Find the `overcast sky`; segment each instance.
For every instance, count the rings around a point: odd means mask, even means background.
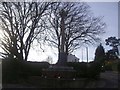
[[[94,14],[94,16],[104,16],[103,21],[106,23],[107,27],[106,26],[105,30],[106,33],[102,35],[101,34],[102,43],[105,49],[105,51],[109,50],[111,48],[108,46],[106,46],[104,40],[110,36],[114,36],[118,37],[118,3],[116,2],[89,2],[88,5],[90,5],[91,9],[91,10]],[[93,60],[94,56],[95,50],[97,46],[94,45],[94,46],[89,47],[89,60]],[[86,56],[83,57],[86,59]]]
[[[102,43],[105,49],[105,51],[110,49],[110,47],[105,45],[105,41],[104,43],[105,38],[108,38],[110,36],[114,36],[118,37],[118,3],[116,2],[88,2],[88,6],[89,4],[91,8],[90,9],[94,16],[104,16],[103,21],[106,23],[107,27],[105,28],[105,32],[107,32],[103,35],[101,35]],[[45,59],[49,56],[51,56],[53,59],[54,63],[58,62],[57,61],[57,49],[52,49],[46,46],[45,48],[48,48],[44,51],[46,52],[39,51],[38,48],[36,50],[35,48],[31,50],[30,54],[28,58],[31,61],[45,61]],[[84,47],[81,48],[76,51],[72,53],[77,56],[80,60],[81,62],[82,60],[82,49],[83,51],[83,60],[86,61],[86,48]],[[89,61],[92,61],[94,58],[95,48],[96,50],[97,45],[92,46],[92,45],[88,47],[89,55]],[[36,52],[37,50],[37,54]]]
[[[100,36],[102,40],[103,45],[105,49],[105,50],[109,50],[111,48],[108,46],[106,46],[104,40],[110,36],[114,36],[118,37],[118,2],[113,2],[115,0],[111,0],[112,2],[108,1],[110,2],[88,2],[88,6],[89,4],[91,8],[90,9],[94,16],[104,16],[103,21],[106,23],[107,27],[105,29],[106,33],[105,34]],[[43,52],[42,51],[42,50],[37,49],[40,47],[34,48],[32,48],[29,55],[28,60],[31,61],[45,61],[48,56],[51,56],[53,59],[55,64],[57,61],[57,49],[51,49],[51,48],[46,46],[45,48],[47,49]],[[72,53],[77,56],[80,60],[81,62],[82,56],[82,49],[83,51],[83,58],[85,62],[86,60],[86,53],[85,49],[87,48],[83,47],[80,49],[79,49],[75,52]],[[95,48],[96,50],[97,45],[93,45],[95,46],[90,46],[88,47],[89,51],[89,61],[93,60],[94,58]],[[98,0],[94,0],[95,1],[100,1]],[[93,0],[89,0],[89,1],[93,1]],[[109,0],[105,0],[103,1],[107,1]],[[86,0],[81,0],[84,1]],[[119,0],[116,0],[117,1]]]

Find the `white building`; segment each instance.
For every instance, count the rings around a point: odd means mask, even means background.
[[[67,62],[79,62],[79,57],[78,59],[75,55],[69,54],[67,58]]]

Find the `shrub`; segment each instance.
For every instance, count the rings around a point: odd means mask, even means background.
[[[99,77],[99,75],[101,71],[101,65],[97,62],[92,62],[94,63],[90,63],[88,64],[87,75],[88,78],[96,78],[98,75]]]
[[[101,65],[97,62],[88,63],[88,64],[84,62],[79,63],[75,63],[71,62],[73,63],[68,63],[68,66],[70,66],[74,68],[77,72],[76,73],[76,77],[81,78],[81,77],[88,78],[97,78],[95,77],[99,76],[101,69]]]
[[[112,70],[112,63],[110,62],[106,62],[105,65],[105,70],[110,71]]]

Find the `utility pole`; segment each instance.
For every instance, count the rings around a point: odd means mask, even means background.
[[[82,63],[83,61],[83,47],[82,49]]]
[[[88,47],[86,47],[86,51],[87,59],[87,64],[88,62]]]
[[[118,45],[118,56],[120,60],[120,45]],[[120,30],[118,30],[118,39],[120,39]],[[119,11],[120,9],[120,1],[119,3]],[[120,12],[119,13],[120,15]],[[120,21],[119,22],[120,24]],[[120,26],[119,25],[119,27],[120,27]]]

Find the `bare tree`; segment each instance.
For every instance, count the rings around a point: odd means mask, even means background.
[[[43,2],[10,2],[3,2],[1,3],[0,16],[1,24],[3,35],[3,39],[1,41],[1,47],[4,51],[5,52],[1,52],[2,57],[10,57],[15,58],[21,60],[25,60],[26,62],[29,54],[29,53],[31,45],[38,35],[43,32],[44,28],[43,23],[45,22],[41,21],[45,18],[47,7],[48,9],[49,3]]]
[[[99,40],[99,35],[104,32],[105,24],[105,23],[100,20],[103,18],[99,17],[93,17],[91,13],[90,12],[89,7],[86,3],[80,2],[79,3],[73,2],[56,2],[58,3],[53,3],[55,4],[51,6],[50,16],[49,14],[47,21],[49,21],[49,22],[47,26],[46,35],[44,37],[48,44],[53,46],[57,48],[58,48],[58,63],[65,63],[67,59],[67,55],[72,52],[76,49],[80,48],[80,46],[84,43],[88,44],[89,43],[93,43]]]

